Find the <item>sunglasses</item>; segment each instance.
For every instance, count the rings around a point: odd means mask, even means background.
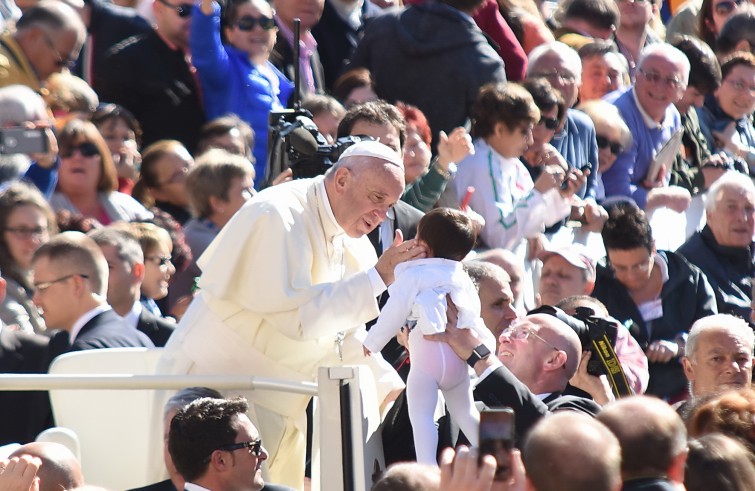
[[[718,15],[723,16],[728,15],[738,8],[742,1],[724,0],[726,1],[721,2],[714,6],[714,10]]]
[[[597,146],[602,149],[606,148],[608,147],[613,155],[618,155],[623,151],[623,147],[620,143],[612,142],[608,138],[598,135],[596,137]]]
[[[99,151],[98,147],[94,144],[90,142],[87,142],[77,145],[66,148],[62,148],[59,153],[61,158],[67,158],[73,155],[77,151],[84,157],[91,157],[99,155]]]
[[[178,5],[173,5],[169,3],[165,0],[157,0],[162,4],[175,10],[180,18],[186,18],[192,15],[192,4],[188,3],[182,3]]]
[[[559,123],[559,119],[557,118],[543,118],[542,116],[540,120],[539,120],[538,124],[542,124],[549,130],[556,130],[558,127]]]
[[[267,30],[271,30],[275,28],[276,24],[273,18],[263,16],[257,17],[247,16],[243,16],[236,21],[235,26],[240,30],[246,32],[252,31],[258,24],[262,29]]]

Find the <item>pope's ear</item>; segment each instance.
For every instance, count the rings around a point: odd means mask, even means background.
[[[348,168],[344,167],[340,167],[335,170],[334,178],[334,182],[337,190],[341,190],[346,187],[351,177],[351,172]]]

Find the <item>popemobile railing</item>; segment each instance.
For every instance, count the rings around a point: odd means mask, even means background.
[[[149,458],[155,459],[154,454],[142,450],[145,441],[150,439],[150,426],[155,410],[162,414],[163,408],[153,408],[156,391],[177,390],[187,387],[209,387],[220,391],[251,390],[277,391],[316,396],[313,434],[312,491],[364,491],[371,488],[374,473],[384,468],[377,401],[364,395],[375,394],[369,369],[363,366],[321,367],[318,373],[318,384],[239,375],[164,375],[123,373],[111,374],[73,373],[44,375],[32,374],[0,374],[0,391],[49,391],[57,425],[73,430],[79,441],[83,472],[88,484],[102,486],[113,491],[119,491],[145,485],[142,469],[154,464],[145,461]],[[115,350],[89,350],[74,355],[99,352],[99,356],[116,351],[145,350],[141,348],[119,348]],[[136,436],[136,443],[128,443]]]

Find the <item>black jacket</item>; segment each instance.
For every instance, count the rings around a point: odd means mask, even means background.
[[[154,347],[154,345],[146,335],[130,326],[111,309],[95,316],[84,325],[72,343],[68,342],[70,338],[68,331],[59,331],[52,336],[50,343],[53,357],[70,352],[94,349],[129,347]]]
[[[352,66],[369,68],[374,78],[378,96],[390,102],[400,101],[417,106],[427,117],[435,140],[440,130],[448,132],[454,128],[466,124],[480,87],[489,82],[506,82],[506,76],[503,61],[471,18],[442,2],[427,2],[396,12],[389,12],[372,20],[359,43],[352,59]]]
[[[697,267],[690,264],[680,255],[666,251],[658,251],[659,255],[667,259],[669,279],[662,287],[661,296],[663,316],[648,323],[643,320],[639,310],[625,287],[616,279],[611,270],[602,263],[598,265],[596,284],[592,296],[603,302],[612,316],[630,327],[630,332],[645,351],[650,342],[658,340],[672,340],[681,333],[688,332],[695,320],[717,313],[713,290],[705,277]],[[650,380],[647,393],[663,397],[675,395],[685,391],[687,383],[679,359],[673,359],[667,363],[649,363]]]
[[[716,300],[719,313],[726,313],[741,317],[746,320],[750,321],[752,278],[755,273],[755,263],[754,259],[755,243],[746,248],[720,246],[707,225],[703,230],[692,235],[677,251],[691,263],[698,267],[705,274],[715,293]]]
[[[114,46],[107,54],[96,74],[95,81],[101,101],[118,103],[130,110],[139,121],[143,130],[142,147],[163,139],[176,139],[194,153],[201,125],[205,122],[198,82],[192,71],[183,51],[169,47],[153,28],[149,32],[133,36]]]
[[[157,347],[164,347],[176,327],[175,323],[165,319],[157,317],[148,310],[143,307],[137,326],[137,330],[145,334],[152,342]]]
[[[362,24],[357,28],[343,20],[332,5],[331,0],[325,0],[323,11],[320,21],[312,28],[312,32],[318,44],[318,50],[324,73],[324,82],[327,89],[332,90],[334,82],[343,72],[357,45],[365,27],[371,20],[383,11],[370,1],[364,1],[361,8]]]
[[[47,391],[0,391],[0,445],[12,443],[26,443],[34,440],[41,431],[53,426],[51,406]],[[47,374],[50,358],[48,349],[49,339],[44,336],[6,329],[0,330],[0,373],[27,374]]]

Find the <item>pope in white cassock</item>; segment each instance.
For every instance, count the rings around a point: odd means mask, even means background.
[[[402,242],[400,235],[379,260],[366,234],[379,225],[404,190],[404,171],[401,157],[385,145],[374,141],[358,143],[349,148],[325,176],[294,181],[264,190],[247,202],[222,230],[197,263],[203,271],[200,290],[166,346],[158,368],[160,374],[243,374],[299,381],[315,381],[318,367],[346,364],[368,364],[374,373],[379,402],[404,386],[392,367],[379,357],[364,358],[361,343],[353,335],[364,330],[364,323],[379,314],[376,298],[393,280],[393,269],[399,262],[424,257],[425,250],[413,241]],[[310,397],[271,391],[249,391],[243,394],[250,401],[250,417],[259,429],[269,455],[268,481],[298,488],[302,487],[306,433],[305,410]],[[341,346],[337,347],[339,337],[344,337]]]

